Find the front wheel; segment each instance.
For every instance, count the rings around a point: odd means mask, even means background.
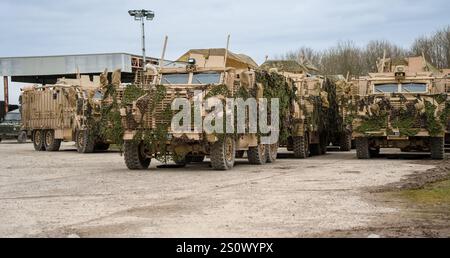
[[[357,158],[360,159],[370,159],[371,155],[370,156],[371,152],[369,148],[369,142],[368,138],[362,137],[356,139]]]
[[[77,151],[80,153],[90,153],[94,152],[95,143],[94,142],[93,138],[88,130],[78,130],[76,134],[76,141]]]
[[[146,169],[150,166],[151,160],[146,154],[145,149],[145,144],[142,142],[138,143],[134,141],[125,141],[124,146],[124,157],[127,168],[131,170],[142,170]]]
[[[445,142],[444,137],[432,137],[431,140],[431,158],[437,160],[443,160],[445,155]]]
[[[278,152],[278,143],[274,143],[276,144],[271,144],[266,146],[266,151],[267,163],[274,163],[276,161]]]
[[[224,138],[216,142],[211,146],[210,157],[211,161],[211,165],[214,170],[228,170],[233,168],[235,163],[235,141],[232,137],[228,136],[224,136]]]
[[[307,135],[303,136],[299,136],[293,137],[293,145],[294,157],[297,158],[304,159],[310,156],[310,153],[309,140]]]

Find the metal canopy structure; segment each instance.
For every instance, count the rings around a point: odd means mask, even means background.
[[[89,75],[97,75],[101,73],[106,69],[110,72],[121,68],[123,75],[123,80],[128,81],[133,80],[133,72],[143,67],[142,56],[124,53],[108,53],[104,54],[67,55],[51,56],[14,57],[0,57],[0,76],[4,76],[11,77],[12,82],[34,83],[41,84],[51,84],[56,82],[57,78],[65,77],[68,78],[74,77],[78,74]],[[146,61],[155,65],[159,65],[159,59],[148,57]]]

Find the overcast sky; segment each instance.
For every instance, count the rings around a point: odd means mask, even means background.
[[[119,52],[140,53],[140,26],[126,13],[130,9],[149,9],[155,11],[156,15],[154,21],[148,22],[146,26],[148,55],[160,57],[164,36],[169,35],[167,59],[175,59],[191,48],[208,48],[225,47],[227,34],[231,34],[231,42],[230,49],[235,52],[248,54],[260,64],[266,55],[273,56],[305,46],[322,50],[343,40],[352,40],[358,45],[363,45],[371,39],[386,39],[403,46],[408,47],[418,35],[429,34],[442,27],[450,24],[450,0],[372,0],[368,1],[356,0],[227,0],[130,0],[126,1],[110,0],[106,1],[100,0],[0,0],[0,57]],[[12,84],[10,102],[17,103],[18,87]],[[3,90],[1,90],[0,98],[3,99]]]

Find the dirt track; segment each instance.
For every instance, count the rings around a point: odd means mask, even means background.
[[[150,171],[127,171],[121,156],[116,152],[82,155],[75,152],[73,146],[65,144],[62,151],[54,153],[35,152],[30,144],[1,143],[0,148],[1,163],[0,168],[0,236],[7,237],[64,237],[69,236],[92,237],[297,237],[337,235],[330,232],[367,228],[382,218],[401,216],[401,207],[381,202],[375,202],[367,198],[368,189],[398,182],[407,175],[419,174],[437,165],[426,159],[421,160],[381,158],[368,161],[357,160],[354,153],[334,153],[305,160],[294,160],[286,153],[274,164],[263,166],[250,166],[242,159],[233,171],[210,171],[207,163],[180,168],[156,169],[153,161]],[[363,230],[351,235],[366,237],[371,234],[370,230]]]

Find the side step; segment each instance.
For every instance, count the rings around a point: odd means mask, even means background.
[[[450,153],[450,144],[445,144],[445,148],[444,146],[445,150],[446,153]]]

